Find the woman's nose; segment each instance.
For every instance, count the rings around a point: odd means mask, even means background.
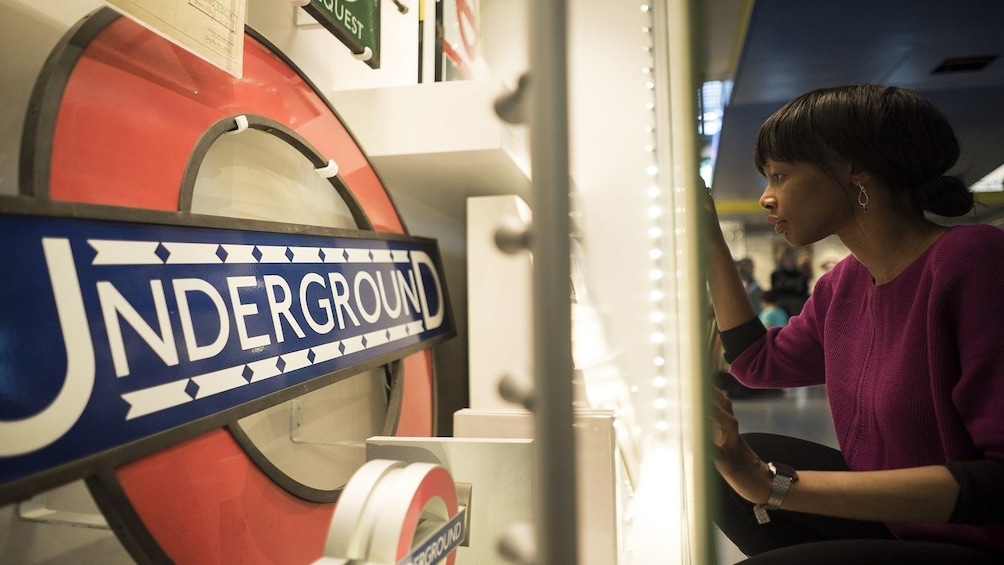
[[[768,210],[772,210],[776,205],[776,200],[767,189],[762,194],[759,200],[759,205],[764,208]]]

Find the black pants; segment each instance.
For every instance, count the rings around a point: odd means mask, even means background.
[[[752,557],[741,563],[748,564],[796,564],[800,565],[889,564],[903,563],[940,565],[949,564],[969,565],[1002,563],[1002,557],[970,548],[951,544],[897,540],[883,523],[836,518],[781,510],[770,511],[771,523],[757,524],[751,504],[740,497],[720,477],[716,477],[715,521],[724,534],[745,554]],[[809,441],[779,435],[758,433],[742,435],[750,447],[765,461],[776,460],[804,470],[848,470],[839,451]]]

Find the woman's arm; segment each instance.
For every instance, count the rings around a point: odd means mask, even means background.
[[[946,523],[952,515],[960,489],[959,484],[945,466],[934,465],[907,469],[867,472],[798,470],[798,480],[792,484],[780,507],[787,510],[847,518],[878,521],[905,521],[921,523]],[[739,495],[752,503],[765,504],[770,496],[772,477],[766,465],[739,436],[737,422],[732,412],[732,404],[725,395],[716,392],[712,415],[712,441],[715,448],[715,465],[723,477]]]
[[[892,522],[947,523],[952,514],[959,492],[959,485],[945,466],[934,465],[904,469],[862,472],[814,471],[798,471],[799,480],[794,483],[780,506],[784,509],[847,518]]]
[[[755,313],[738,273],[735,262],[724,238],[712,198],[708,195],[706,203],[708,214],[708,281],[717,324],[720,331],[732,329],[741,325],[756,317]]]

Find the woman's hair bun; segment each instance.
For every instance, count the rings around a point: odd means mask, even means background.
[[[919,186],[915,194],[918,204],[925,210],[944,217],[957,217],[965,214],[972,210],[974,203],[973,193],[969,191],[965,184],[960,178],[952,176],[942,176]]]

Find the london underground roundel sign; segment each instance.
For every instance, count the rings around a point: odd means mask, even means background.
[[[408,235],[382,183],[336,113],[298,70],[252,31],[247,32],[243,79],[231,77],[111,10],[102,8],[70,30],[46,62],[34,91],[23,136],[18,196],[0,197],[0,232],[9,265],[0,281],[0,505],[82,478],[125,547],[140,561],[276,563],[310,562],[321,557],[331,515],[344,482],[364,461],[363,441],[374,434],[433,435],[434,376],[430,348],[455,333],[436,241]]]

